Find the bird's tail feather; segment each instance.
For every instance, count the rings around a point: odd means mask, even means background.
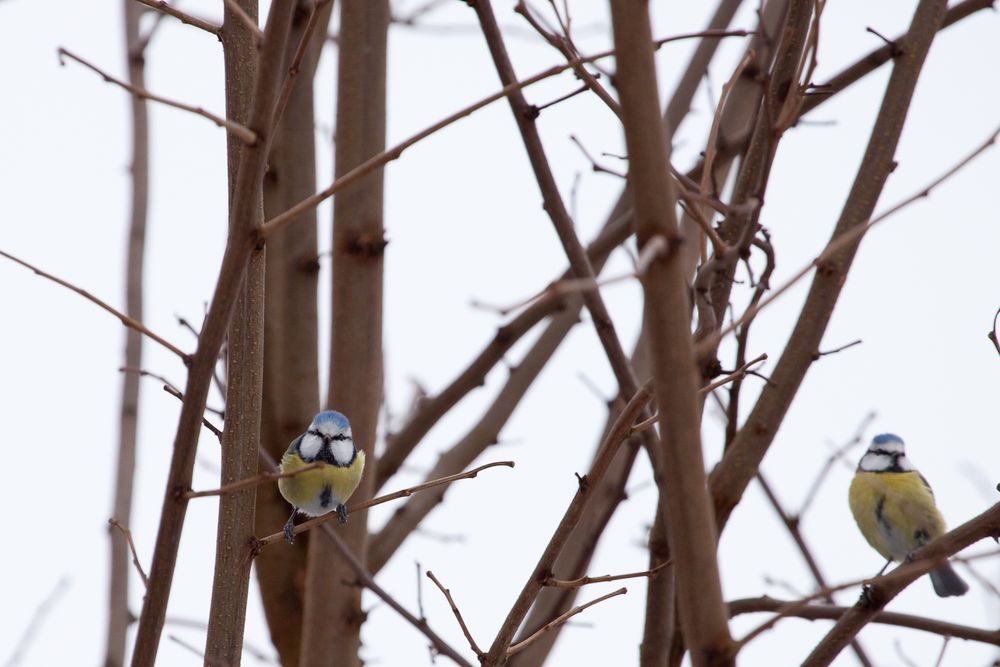
[[[949,564],[946,564],[941,567],[929,573],[936,594],[941,597],[958,596],[964,595],[968,591],[969,587],[967,583],[961,578]]]

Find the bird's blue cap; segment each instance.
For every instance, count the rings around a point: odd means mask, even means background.
[[[892,442],[897,442],[902,444],[903,440],[897,435],[889,433],[886,433],[875,436],[872,441],[873,444],[884,444]]]
[[[317,425],[328,423],[332,423],[338,427],[344,429],[349,428],[349,423],[347,418],[339,412],[335,411],[324,411],[317,414],[313,419],[313,423]]]

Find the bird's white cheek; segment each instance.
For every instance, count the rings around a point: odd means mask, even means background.
[[[354,445],[352,440],[342,440],[340,441],[334,441],[331,446],[331,452],[335,461],[342,465],[348,465],[354,454]]]
[[[303,438],[300,444],[300,452],[303,459],[308,460],[314,460],[319,453],[322,446],[322,439],[314,435],[306,434]]]

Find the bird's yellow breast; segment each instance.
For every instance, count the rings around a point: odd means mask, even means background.
[[[345,504],[356,489],[362,476],[365,463],[365,453],[359,449],[351,465],[344,467],[327,464],[291,477],[278,479],[279,491],[286,500],[304,513],[314,516],[318,516],[334,510],[340,504]],[[281,472],[291,472],[308,465],[291,447],[281,459]]]
[[[935,504],[934,495],[918,472],[870,472],[858,471],[852,481],[849,491],[849,504],[859,528],[869,544],[885,558],[900,561],[915,549],[945,532],[945,523]]]

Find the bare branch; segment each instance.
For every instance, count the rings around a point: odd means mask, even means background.
[[[329,464],[320,461],[316,461],[296,470],[283,472],[263,473],[227,484],[219,488],[201,491],[188,491],[183,494],[187,499],[202,497],[217,496],[241,490],[250,487],[281,479],[293,477],[309,471],[324,467]]]
[[[140,322],[110,306],[87,291],[42,270],[0,249],[0,255],[32,271],[36,274],[71,290],[118,318],[124,326],[139,332],[175,354],[186,364],[190,361],[190,356],[163,338],[153,332]]]
[[[197,27],[218,37],[221,32],[221,27],[203,19],[193,16],[175,8],[164,0],[133,0],[177,19],[183,23]]]
[[[426,574],[445,596],[471,648],[478,658],[482,658],[485,654],[476,643],[459,610],[451,594],[449,589],[445,588],[443,585],[429,569]]]
[[[506,652],[507,657],[512,656],[527,648],[538,639],[547,632],[564,623],[572,617],[580,613],[588,608],[613,597],[626,594],[628,590],[624,587],[576,607],[558,617],[545,625],[536,632],[524,640],[508,648]]]
[[[603,583],[634,578],[647,577],[651,578],[655,576],[664,568],[670,565],[672,561],[666,561],[649,570],[616,575],[592,576],[586,576],[571,580],[562,580],[551,577],[547,578],[544,582],[545,586],[563,588],[576,588],[595,583]]]
[[[65,65],[64,58],[70,58],[98,74],[107,82],[115,84],[141,99],[147,99],[196,114],[207,119],[241,139],[247,145],[253,145],[257,140],[257,134],[247,127],[233,121],[218,116],[202,108],[171,100],[149,92],[114,77],[84,59],[61,47],[57,50],[61,65]]]
[[[469,471],[441,478],[348,506],[348,512],[353,513],[403,497],[407,497],[415,493],[463,479],[475,478],[482,470],[499,466],[514,467],[514,461],[502,461],[485,464]],[[337,517],[336,513],[332,513],[314,518],[295,526],[293,534],[297,535]],[[257,543],[258,549],[273,543],[282,541],[284,537],[284,532],[278,532],[260,539]]]
[[[145,588],[148,584],[147,576],[140,563],[134,542],[129,528],[124,525],[116,518],[113,517],[108,520],[109,525],[118,529],[126,540],[132,556],[132,561],[136,570]]]
[[[406,149],[441,130],[518,90],[571,69],[574,64],[591,62],[614,55],[613,49],[589,56],[575,59],[569,63],[551,67],[531,77],[505,85],[501,90],[452,114],[385,151],[372,157],[338,178],[324,190],[300,202],[286,211],[268,220],[261,229],[260,236],[265,239],[292,222],[304,211],[313,209],[327,199],[370,173],[399,158]],[[700,37],[746,36],[751,32],[743,30],[727,31],[705,31],[697,33],[689,33],[658,40],[656,44],[661,45],[678,40]]]
[[[961,639],[986,643],[1000,646],[1000,631],[980,629],[949,622],[903,613],[880,611],[874,614],[871,622],[879,624],[908,628]],[[781,612],[795,602],[774,599],[766,596],[757,598],[749,598],[730,601],[728,604],[730,616],[734,616],[751,613],[772,612]],[[808,620],[837,620],[850,611],[851,607],[844,607],[831,604],[811,604],[787,612],[783,615]]]

